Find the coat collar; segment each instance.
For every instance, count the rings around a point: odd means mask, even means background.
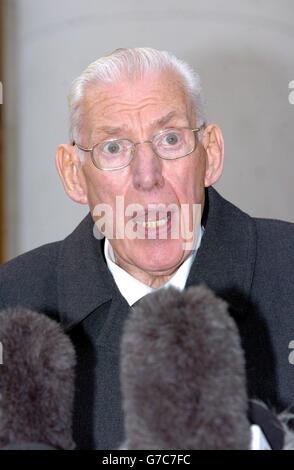
[[[239,315],[244,313],[249,299],[253,278],[256,253],[256,243],[257,239],[254,219],[243,212],[220,196],[214,188],[210,187],[206,192],[206,209],[207,217],[205,227],[205,232],[187,281],[186,287],[204,282],[218,295],[229,301],[232,310]]]
[[[103,253],[103,248],[104,240],[98,240],[93,233],[94,224],[90,212],[74,231],[61,244],[57,269],[58,301],[58,307],[62,322],[67,329],[82,320],[99,306],[112,299],[113,292],[116,288],[111,274],[107,267]]]
[[[207,190],[206,197],[206,209],[207,217],[204,236],[187,280],[186,287],[204,282],[219,295],[228,300],[234,308],[234,303],[239,314],[243,312],[246,303],[244,299],[249,296],[252,282],[256,252],[256,242],[255,225],[253,219],[225,200],[212,187]],[[103,251],[104,240],[99,240],[94,237],[93,232],[94,223],[89,213],[76,229],[61,244],[57,269],[58,299],[59,312],[64,326],[68,328],[81,321],[102,304],[120,296],[118,289],[108,268],[105,261]]]

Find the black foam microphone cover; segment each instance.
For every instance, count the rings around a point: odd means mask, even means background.
[[[42,448],[71,449],[75,447],[72,437],[72,415],[74,392],[74,382],[75,352],[70,340],[64,333],[61,327],[58,323],[44,315],[21,307],[7,309],[0,313],[0,340],[3,352],[3,362],[0,366],[0,448]]]
[[[121,346],[121,380],[126,439],[121,448],[126,449],[250,449],[250,425],[247,418],[248,399],[246,389],[245,361],[237,328],[229,314],[227,304],[204,285],[200,285],[180,292],[173,288],[164,288],[146,296],[135,307],[125,322]]]

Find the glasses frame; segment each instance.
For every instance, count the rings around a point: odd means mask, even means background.
[[[179,157],[171,158],[162,157],[156,150],[153,142],[154,138],[159,136],[165,132],[170,129],[165,129],[153,136],[152,140],[148,140],[141,142],[134,142],[129,139],[125,138],[113,139],[100,141],[95,144],[90,148],[84,147],[78,144],[73,140],[72,143],[73,146],[77,146],[81,151],[90,153],[91,160],[94,166],[98,169],[102,171],[114,171],[122,169],[130,165],[134,157],[136,148],[137,145],[147,143],[151,144],[153,151],[158,157],[162,159],[171,161],[186,157],[187,156],[194,152],[199,142],[196,142],[196,137],[194,140],[194,146],[192,150],[186,154]],[[132,144],[131,155],[130,159],[128,163],[122,166],[111,168],[103,168],[98,166],[94,158],[93,153],[95,148],[99,145],[105,142],[113,142],[118,140],[126,140]],[[183,127],[179,128],[169,128],[172,129],[187,129],[193,131],[194,135],[202,130],[206,127],[205,122],[202,125],[196,128]]]

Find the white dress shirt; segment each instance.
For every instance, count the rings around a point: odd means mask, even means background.
[[[201,227],[195,250],[192,251],[188,257],[171,277],[168,282],[158,288],[153,288],[138,280],[115,263],[115,256],[112,247],[108,239],[105,239],[104,253],[108,267],[112,274],[119,290],[130,306],[131,306],[146,295],[160,288],[174,287],[181,291],[184,289],[189,273],[202,239],[204,228]]]

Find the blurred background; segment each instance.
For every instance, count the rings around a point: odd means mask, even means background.
[[[71,232],[87,212],[86,208],[73,203],[64,193],[55,169],[54,158],[56,145],[68,142],[67,92],[72,81],[89,63],[119,47],[147,46],[169,50],[190,63],[201,75],[206,98],[208,121],[217,123],[222,127],[225,139],[225,171],[217,189],[232,202],[251,215],[283,219],[294,222],[294,102],[291,98],[291,82],[294,78],[294,0],[212,0],[205,2],[198,0],[149,0],[145,3],[134,0],[0,0],[1,30],[0,78],[3,88],[3,102],[0,106],[0,192],[0,209],[1,227],[0,234],[1,262],[42,244],[63,238]]]

